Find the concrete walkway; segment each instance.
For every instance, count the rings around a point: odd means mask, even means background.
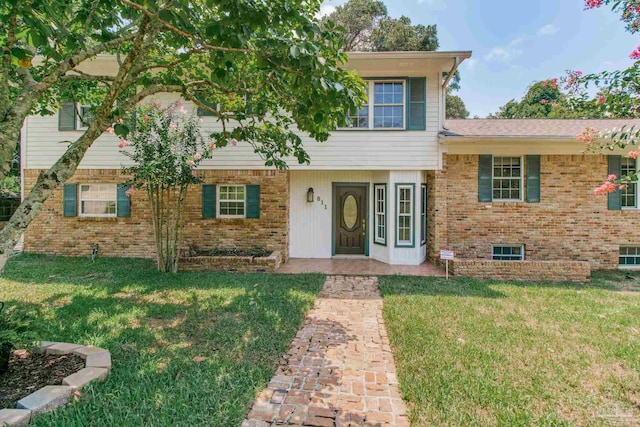
[[[376,277],[358,277],[330,276],[326,280],[322,290],[271,381],[255,401],[247,419],[242,423],[242,427],[305,426],[340,427],[347,426],[409,426],[405,405],[398,392],[395,366],[384,325],[382,313],[382,302]]]
[[[377,276],[394,275],[417,276],[444,276],[445,272],[444,268],[437,266],[430,262],[425,262],[420,265],[394,265],[388,264],[372,259],[350,258],[314,259],[290,258],[287,262],[280,267],[276,272],[281,273],[302,274],[300,273],[317,273],[335,275],[356,275]]]

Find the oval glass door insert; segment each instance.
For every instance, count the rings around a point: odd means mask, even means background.
[[[348,195],[344,200],[343,209],[343,220],[345,225],[347,229],[352,230],[355,226],[357,222],[358,216],[358,207],[356,198],[352,195]]]

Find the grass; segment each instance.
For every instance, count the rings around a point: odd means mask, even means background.
[[[585,286],[491,282],[471,279],[380,277],[380,286],[384,299],[384,315],[398,370],[401,392],[409,403],[410,417],[414,426],[602,426],[607,425],[640,426],[640,281],[620,272],[595,274],[591,285]]]
[[[323,275],[285,275],[204,273],[159,274],[150,261],[100,258],[94,265],[88,259],[37,256],[25,254],[11,259],[0,282],[0,301],[6,301],[14,318],[28,322],[31,328],[21,336],[24,341],[32,339],[63,341],[100,346],[112,351],[113,369],[106,381],[88,386],[78,402],[35,420],[32,426],[90,426],[94,425],[161,426],[239,426],[251,401],[266,384],[322,285]],[[199,363],[193,359],[200,357],[207,358]]]

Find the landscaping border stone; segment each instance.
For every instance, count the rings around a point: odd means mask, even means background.
[[[85,367],[77,372],[66,377],[62,381],[62,385],[46,386],[18,401],[16,409],[0,409],[0,426],[22,426],[26,425],[39,414],[53,410],[68,403],[73,392],[82,388],[93,381],[105,379],[111,368],[111,356],[108,350],[93,346],[85,346],[77,344],[45,341],[37,343],[38,350],[46,354],[73,354],[85,359]]]
[[[266,257],[240,256],[185,256],[180,259],[179,270],[184,271],[222,271],[248,273],[257,272],[274,272],[279,268],[282,262],[282,255],[281,251],[276,250]]]

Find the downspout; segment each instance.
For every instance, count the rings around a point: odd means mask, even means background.
[[[441,122],[441,126],[444,130],[444,122],[446,118],[446,94],[447,87],[451,80],[455,74],[461,62],[460,57],[455,56],[453,65],[446,78],[442,84],[442,105]]]

